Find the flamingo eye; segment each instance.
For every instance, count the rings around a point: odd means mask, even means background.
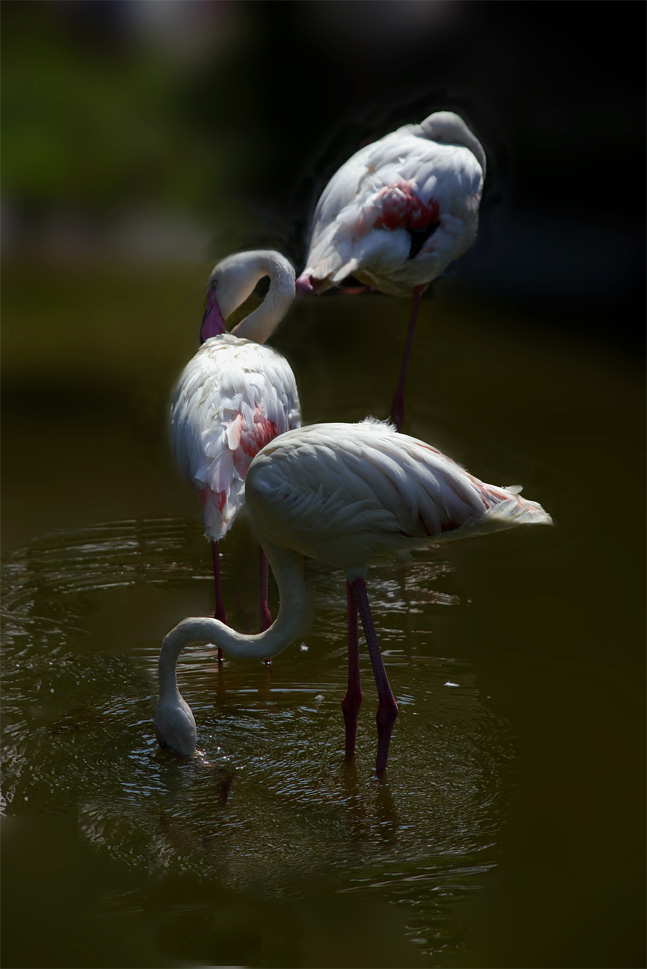
[[[216,279],[212,279],[210,282],[210,289],[215,290],[217,287],[217,281]]]

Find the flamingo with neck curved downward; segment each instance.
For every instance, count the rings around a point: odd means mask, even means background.
[[[158,741],[181,755],[191,755],[196,747],[196,724],[191,710],[177,688],[176,664],[182,649],[193,642],[215,642],[230,656],[263,659],[275,656],[300,634],[305,615],[304,557],[335,565],[346,572],[349,604],[359,609],[378,693],[377,725],[378,729],[377,773],[384,772],[397,707],[384,666],[369,606],[365,580],[368,566],[394,558],[405,558],[412,550],[425,548],[440,541],[483,534],[524,524],[551,523],[551,518],[538,503],[524,499],[516,491],[485,484],[426,442],[396,432],[394,426],[370,419],[358,424],[316,424],[282,434],[256,455],[247,473],[246,502],[254,530],[266,553],[279,587],[280,605],[278,616],[269,628],[255,635],[244,635],[211,618],[186,618],[165,636],[159,658],[159,696],[154,718]],[[346,758],[354,755],[357,719],[362,696],[357,637],[349,620],[348,688],[342,704],[346,727]]]
[[[201,333],[202,346],[186,366],[176,386],[171,411],[171,439],[176,462],[187,479],[196,487],[202,499],[205,536],[211,541],[216,599],[216,619],[228,622],[220,588],[219,545],[244,503],[244,480],[254,455],[276,436],[301,424],[300,408],[295,377],[285,357],[264,344],[280,323],[293,301],[295,293],[295,270],[279,252],[261,250],[236,253],[219,262],[210,274]],[[270,286],[262,303],[227,334],[224,321],[250,296],[259,280],[268,275]],[[263,555],[261,602],[261,623],[264,628],[271,622],[267,601],[267,563]]]
[[[404,388],[421,295],[428,285],[473,244],[477,233],[479,208],[486,169],[485,150],[463,119],[452,111],[435,112],[419,124],[408,124],[361,149],[340,167],[324,189],[316,206],[305,268],[297,281],[297,290],[302,293],[323,292],[351,274],[369,286],[387,294],[412,297],[411,313],[399,379],[390,414],[400,431],[405,414]]]

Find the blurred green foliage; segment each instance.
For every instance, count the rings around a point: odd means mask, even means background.
[[[196,99],[196,91],[204,90],[201,74],[212,67],[207,46],[195,60],[176,56],[128,23],[128,4],[83,4],[18,2],[4,5],[2,53],[3,91],[3,180],[5,197],[23,213],[32,215],[63,207],[98,216],[151,205],[188,213],[200,213],[219,196],[225,206],[224,185],[229,196],[244,173],[245,151],[232,130],[208,122],[204,95]],[[215,72],[226,70],[234,46],[225,45]]]

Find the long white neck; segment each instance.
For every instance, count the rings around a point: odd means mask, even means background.
[[[265,544],[264,549],[279,587],[280,605],[278,616],[269,628],[257,634],[245,635],[212,618],[204,617],[184,619],[166,635],[162,644],[159,660],[159,699],[180,697],[176,679],[176,666],[179,655],[185,646],[194,643],[213,643],[232,657],[267,659],[279,654],[301,631],[305,617],[306,603],[302,556],[292,551]]]
[[[268,291],[262,303],[231,331],[235,336],[252,340],[263,344],[273,332],[286,314],[295,297],[295,273],[290,263],[277,252],[268,250],[250,253],[254,258],[252,265],[255,278],[252,287],[264,276],[269,276],[270,282]]]

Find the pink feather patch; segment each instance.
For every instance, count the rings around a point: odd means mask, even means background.
[[[422,230],[439,222],[439,205],[434,199],[426,203],[415,194],[412,180],[400,182],[382,189],[375,198],[381,205],[381,213],[373,224],[375,228],[385,228],[391,230],[402,228],[414,230]]]

